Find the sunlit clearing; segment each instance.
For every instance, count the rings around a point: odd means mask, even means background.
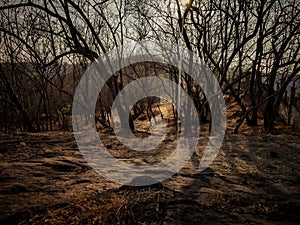
[[[180,4],[187,5],[190,3],[190,0],[180,0],[181,2],[182,3]]]

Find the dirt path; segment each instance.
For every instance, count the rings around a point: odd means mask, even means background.
[[[300,159],[299,155],[300,147],[300,134],[269,135],[265,136],[241,134],[237,135],[227,134],[219,155],[208,169],[200,174],[197,169],[200,155],[206,139],[200,139],[200,147],[189,163],[173,177],[165,181],[161,185],[145,188],[128,188],[112,183],[101,177],[85,162],[77,148],[75,141],[71,133],[61,132],[35,133],[34,134],[24,133],[9,135],[0,133],[0,153],[1,157],[0,166],[1,170],[0,177],[1,182],[0,191],[0,224],[59,224],[73,222],[78,225],[88,220],[87,215],[93,216],[96,212],[107,216],[107,218],[101,217],[96,224],[111,223],[113,217],[115,223],[166,224],[237,224],[241,223],[252,224],[297,224],[300,220],[299,214],[300,208]],[[104,133],[100,135],[109,141],[110,133]],[[111,142],[112,149],[119,149],[118,143]],[[78,209],[77,204],[82,205]]]
[[[72,133],[62,132],[0,134],[0,172],[1,185],[0,190],[0,224],[242,224],[297,224],[300,220],[298,213],[300,209],[300,133],[281,130],[282,135],[267,135],[260,133],[260,127],[251,129],[241,127],[241,135],[230,134],[234,127],[234,119],[230,118],[229,111],[228,131],[219,154],[209,168],[200,173],[198,169],[199,160],[207,142],[208,130],[208,125],[202,125],[198,148],[189,163],[171,178],[161,183],[146,187],[128,187],[113,183],[98,175],[85,161],[78,148]],[[99,131],[99,137],[113,156],[118,159],[130,164],[147,165],[160,161],[168,156],[173,150],[176,145],[176,136],[173,126],[169,124],[168,135],[156,149],[146,152],[133,151],[121,144],[109,129]],[[141,121],[135,125],[138,130],[147,131],[147,121]],[[136,137],[143,138],[147,136],[147,132],[136,132]],[[164,115],[170,114],[171,108],[161,107]],[[234,107],[230,110],[235,111]]]

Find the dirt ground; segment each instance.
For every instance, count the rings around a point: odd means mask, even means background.
[[[8,134],[0,133],[0,224],[300,224],[300,133],[288,127],[277,126],[278,135],[263,134],[261,126],[252,129],[242,126],[240,134],[232,134],[235,123],[229,114],[227,132],[220,152],[208,169],[200,173],[197,169],[199,164],[199,160],[207,139],[205,135],[200,137],[198,149],[187,165],[172,177],[161,183],[145,187],[137,187],[123,186],[107,180],[96,173],[85,161],[78,148],[72,133],[62,131],[39,133],[18,133]],[[163,156],[157,150],[150,155],[136,156],[125,150],[114,138],[112,133],[107,129],[100,131],[100,138],[105,141],[115,156],[121,160],[132,160],[136,164],[151,163]],[[173,140],[171,135],[160,148],[172,149]]]

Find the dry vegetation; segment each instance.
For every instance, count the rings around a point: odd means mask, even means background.
[[[300,208],[299,171],[299,165],[300,135],[299,131],[292,132],[290,127],[282,126],[279,120],[275,129],[282,134],[264,134],[261,126],[250,130],[246,125],[241,127],[242,134],[231,134],[235,124],[236,107],[232,105],[228,110],[228,131],[221,149],[217,157],[209,168],[201,173],[196,169],[206,142],[208,125],[203,124],[198,149],[188,164],[171,178],[161,183],[145,187],[138,187],[122,186],[111,182],[100,176],[85,162],[77,148],[76,143],[70,132],[25,133],[1,134],[1,163],[1,186],[0,191],[1,211],[1,224],[238,224],[242,223],[251,224],[297,224],[300,220],[298,213]],[[113,134],[110,129],[100,130],[100,138],[109,142],[112,152],[120,160],[130,159],[132,163],[152,163],[163,156],[154,151],[143,157],[136,153],[124,149],[117,140],[113,139]],[[171,134],[161,147],[172,151],[170,144],[174,139]],[[139,127],[146,126],[140,120]]]
[[[185,5],[182,0],[63,0],[49,1],[27,0],[0,1],[0,193],[0,225],[51,224],[234,224],[300,224],[300,131],[299,89],[300,71],[300,0],[188,0]],[[129,123],[136,137],[143,139],[149,136],[147,119],[154,113],[158,118],[162,113],[167,126],[167,136],[157,148],[147,152],[138,152],[126,147],[117,139],[112,130],[111,107],[119,93],[133,80],[149,76],[156,76],[176,82],[190,96],[201,119],[201,129],[198,147],[188,163],[172,177],[160,183],[145,187],[130,187],[114,183],[97,174],[85,160],[79,150],[72,132],[72,111],[74,94],[84,73],[92,63],[103,78],[110,75],[100,93],[89,92],[86,99],[91,99],[90,95],[98,94],[97,106],[85,118],[87,122],[95,113],[99,136],[114,157],[129,164],[149,165],[168,157],[176,144],[175,111],[162,103],[160,110],[152,103],[158,100],[151,97],[135,105],[129,117]],[[210,115],[207,102],[210,96],[203,90],[205,83],[198,85],[186,71],[193,71],[192,58],[196,60],[201,58],[214,74],[206,77],[210,80],[215,75],[227,102],[227,132],[218,156],[204,172],[197,169],[208,138]],[[147,41],[161,45],[161,51],[154,54],[146,48],[144,55],[128,47],[129,42]],[[122,65],[128,58],[132,64],[114,71],[112,65]],[[187,60],[183,56],[180,48],[192,50]],[[126,115],[122,108],[118,106],[118,115]],[[166,48],[162,43],[171,43],[171,49]],[[197,75],[206,75],[207,67]],[[146,56],[143,63],[135,59]],[[168,94],[175,96],[175,91],[170,89]],[[162,63],[156,62],[160,54]],[[90,91],[89,81],[85,86]],[[115,50],[115,54],[105,54]]]

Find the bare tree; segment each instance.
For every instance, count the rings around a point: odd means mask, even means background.
[[[209,65],[224,91],[240,107],[241,115],[235,130],[236,133],[245,119],[249,126],[258,126],[258,118],[262,118],[266,132],[272,132],[280,104],[288,85],[296,79],[299,73],[299,3],[295,0],[235,0],[189,1],[184,7],[179,0],[149,1],[107,0],[97,1],[70,0],[40,1],[19,0],[12,2],[1,2],[0,7],[1,24],[0,29],[2,40],[1,45],[5,47],[1,54],[5,55],[8,63],[32,62],[34,73],[25,75],[37,92],[37,108],[32,116],[25,106],[25,101],[20,99],[21,94],[17,94],[20,83],[13,83],[13,79],[3,68],[1,88],[5,89],[1,96],[11,102],[18,100],[20,104],[12,104],[24,118],[27,113],[27,129],[51,129],[52,124],[49,120],[43,128],[36,114],[46,114],[47,118],[56,110],[52,106],[51,88],[62,94],[72,96],[78,77],[71,79],[72,87],[64,88],[69,76],[65,69],[66,62],[72,62],[74,68],[86,61],[80,68],[85,69],[87,64],[113,49],[119,49],[119,60],[123,54],[121,46],[130,39],[137,40],[158,40],[175,44],[191,51],[190,62],[196,57],[200,57]],[[192,98],[203,121],[209,117],[207,99],[201,88],[188,75],[173,67],[169,67],[166,73],[186,90]],[[121,70],[106,83],[107,92],[111,95],[108,99],[114,99],[125,84],[123,71]],[[109,108],[110,100],[99,101],[99,114],[98,121],[103,125],[109,125]],[[107,71],[101,71],[108,75],[113,71],[111,65]],[[69,102],[60,102],[60,110]],[[106,56],[105,60],[110,63],[110,59]],[[121,107],[118,114],[122,114]],[[100,57],[99,64],[103,63]],[[12,87],[17,84],[17,88]]]

